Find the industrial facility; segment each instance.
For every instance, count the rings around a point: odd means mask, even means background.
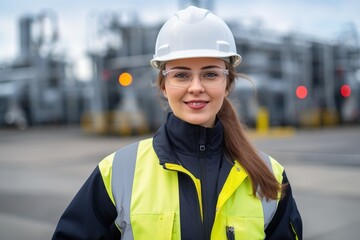
[[[62,124],[77,123],[83,111],[83,102],[84,98],[82,92],[84,87],[80,82],[76,80],[71,72],[71,63],[66,61],[63,56],[55,51],[58,38],[57,18],[55,13],[51,11],[46,11],[34,16],[26,15],[20,18],[18,23],[19,29],[19,43],[20,53],[13,62],[0,64],[0,126],[14,126],[20,129],[24,129],[30,126],[48,124]]]
[[[161,97],[152,85],[158,73],[148,64],[153,54],[157,34],[163,23],[151,25],[142,24],[135,13],[124,18],[124,13],[111,12],[99,16],[93,33],[103,45],[101,50],[89,47],[87,54],[92,63],[92,79],[88,82],[78,81],[71,72],[71,62],[67,62],[53,51],[58,37],[55,13],[44,13],[37,16],[24,16],[19,20],[20,54],[12,63],[0,65],[0,127],[15,126],[21,129],[34,125],[55,124],[80,124],[84,131],[96,133],[125,135],[146,133],[155,130],[164,120],[166,110],[162,108]],[[338,41],[325,41],[297,33],[279,34],[255,24],[251,26],[242,24],[241,19],[228,23],[234,34],[238,51],[243,60],[237,71],[251,77],[251,82],[240,77],[236,87],[230,96],[237,106],[240,117],[245,124],[255,128],[260,116],[264,116],[270,126],[316,127],[351,123],[360,124],[360,47],[357,32],[350,26]],[[53,32],[46,35],[40,30],[45,21],[50,21]],[[32,31],[35,25],[39,29],[36,37]]]

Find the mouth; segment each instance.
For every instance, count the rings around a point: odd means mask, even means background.
[[[201,109],[205,107],[209,102],[207,101],[197,100],[199,101],[189,101],[184,103],[189,107],[193,109]]]

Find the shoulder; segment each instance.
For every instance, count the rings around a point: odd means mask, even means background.
[[[114,176],[113,172],[122,173],[134,168],[135,163],[138,153],[139,145],[146,146],[152,146],[152,139],[150,138],[148,139],[142,140],[128,145],[110,154],[101,160],[98,165],[99,170],[104,184],[109,196],[112,196],[112,180]]]
[[[152,138],[148,138],[148,139],[141,140],[137,142],[132,143],[123,147],[112,153],[103,158],[98,164],[101,172],[105,172],[111,170],[112,167],[114,163],[114,161],[122,161],[122,160],[126,161],[126,159],[129,159],[130,155],[135,154],[136,156],[139,146],[143,147],[141,148],[148,147],[152,147]]]
[[[281,180],[285,169],[284,168],[281,163],[280,163],[273,157],[266,153],[262,152],[259,153],[259,154],[266,164],[270,169],[278,180]]]
[[[284,170],[284,168],[282,164],[274,158],[272,156],[268,155],[271,161],[271,165],[273,170],[275,171],[273,172],[278,172],[282,174]]]

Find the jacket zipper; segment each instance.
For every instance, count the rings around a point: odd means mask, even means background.
[[[199,147],[200,155],[199,153],[200,160],[199,158],[200,170],[200,181],[203,180],[205,181],[206,176],[205,175],[206,172],[204,168],[204,164],[203,161],[205,161],[205,151],[206,149],[205,144],[200,143]],[[202,202],[203,209],[200,210],[203,212],[203,218],[201,224],[201,233],[202,239],[206,239],[205,219],[205,218],[207,215],[204,210],[205,210],[208,208],[204,205],[206,205],[206,198],[205,200],[203,195],[203,204]]]

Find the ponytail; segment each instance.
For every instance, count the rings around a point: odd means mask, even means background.
[[[236,159],[245,169],[250,177],[252,182],[253,194],[256,195],[257,191],[261,198],[265,197],[267,199],[277,199],[282,187],[268,167],[247,138],[240,122],[235,109],[229,99],[226,97],[220,110],[217,115],[224,128],[224,135],[225,151],[232,159]],[[236,74],[235,70],[230,64],[226,63],[229,72],[228,89],[229,92],[233,88],[235,79],[238,75]],[[261,192],[258,192],[259,188]]]

